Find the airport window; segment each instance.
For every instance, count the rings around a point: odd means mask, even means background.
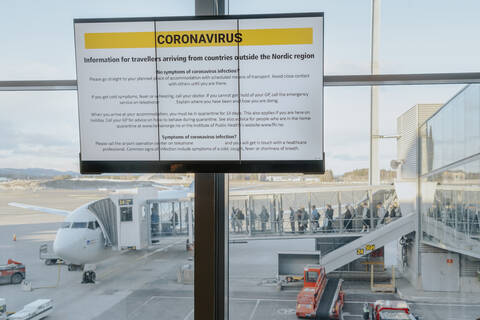
[[[379,182],[369,186],[370,112],[370,86],[324,87],[326,171],[325,175],[263,174],[230,174],[230,196],[227,215],[229,239],[229,319],[297,319],[297,302],[304,280],[316,281],[318,275],[337,285],[344,278],[344,320],[361,319],[363,303],[388,305],[387,300],[408,299],[410,311],[423,320],[452,319],[477,319],[480,315],[480,124],[480,85],[459,84],[440,85],[378,86],[379,127],[373,138],[378,142]],[[3,312],[17,312],[36,299],[53,299],[52,319],[193,319],[194,202],[191,196],[168,202],[154,197],[142,198],[132,190],[142,187],[186,191],[194,175],[152,174],[82,176],[78,174],[79,147],[76,91],[0,91],[0,269],[10,259],[26,265],[24,289],[33,288],[32,292],[20,291],[20,284],[0,284],[0,320]],[[0,5],[0,10],[5,13],[0,34],[8,44],[0,54],[1,81],[76,79],[72,18],[194,15],[195,1],[101,2],[90,0],[76,3],[22,0]],[[378,74],[413,73],[472,73],[480,70],[480,47],[475,40],[480,29],[479,5],[476,1],[448,2],[427,0],[404,2],[381,2]],[[283,1],[229,0],[227,8],[229,15],[325,11],[325,76],[370,74],[371,1]],[[78,258],[79,252],[62,248],[74,233],[71,229],[92,229],[104,238],[80,239],[84,250],[98,249],[105,255],[97,265],[95,285],[82,285],[85,261],[71,262],[60,257]],[[63,222],[67,214],[80,214],[87,202],[99,221],[89,216],[77,222]],[[132,206],[118,209],[119,189],[133,199]],[[402,311],[383,311],[378,318],[408,318]],[[305,266],[312,268],[319,264],[328,269],[325,273],[310,271],[303,280]],[[396,239],[379,247],[377,235],[389,235]],[[411,225],[419,225],[413,232],[397,234]],[[369,237],[376,239],[353,246],[352,242]],[[71,312],[86,304],[81,313]],[[22,268],[14,262],[6,267]]]
[[[100,6],[93,0],[82,1],[74,4],[65,2],[46,1],[41,4],[31,0],[21,0],[10,6],[0,4],[0,11],[6,13],[1,25],[8,25],[15,31],[15,35],[5,32],[6,28],[2,28],[1,36],[9,43],[9,49],[2,52],[0,66],[2,71],[1,80],[34,80],[75,79],[76,75],[75,68],[73,33],[73,19],[78,18],[144,17],[161,16],[194,16],[194,0],[168,0],[160,2],[152,0],[144,0],[140,6],[134,2],[126,1],[121,2],[108,0]],[[30,37],[37,49],[37,57],[44,56],[41,63],[37,63],[28,52],[28,47],[12,39]],[[30,29],[19,21],[25,19],[37,26],[34,31]],[[54,45],[45,45],[40,39],[56,44]],[[2,62],[9,59],[10,63]]]
[[[133,208],[131,207],[121,207],[120,210],[121,217],[121,221],[124,222],[132,221],[133,219],[132,213]]]

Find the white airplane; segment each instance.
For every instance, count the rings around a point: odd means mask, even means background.
[[[10,206],[18,207],[52,214],[61,215],[66,217],[60,228],[57,232],[53,245],[54,254],[69,264],[69,270],[74,270],[79,266],[97,263],[109,257],[113,252],[112,248],[107,245],[105,228],[97,218],[95,214],[90,211],[89,206],[100,200],[96,200],[83,205],[72,211],[41,207],[32,205],[14,202],[9,203]],[[180,188],[158,191],[158,195],[155,200],[173,200],[184,199],[193,193],[193,183],[187,188]]]

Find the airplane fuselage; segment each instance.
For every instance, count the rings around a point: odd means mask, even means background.
[[[66,218],[62,226],[57,232],[53,245],[53,249],[56,255],[68,263],[77,265],[81,265],[99,262],[108,257],[108,252],[112,250],[106,247],[103,233],[95,216],[88,210],[87,206],[82,206],[69,214]]]

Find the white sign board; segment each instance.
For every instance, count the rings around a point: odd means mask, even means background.
[[[248,171],[266,171],[273,162],[279,164],[274,171],[303,171],[322,172],[323,165],[323,13],[297,16],[230,16],[206,18],[178,18],[75,20],[75,36],[81,151],[81,161],[86,171],[125,171],[121,164],[128,163],[130,171],[140,171],[134,163],[158,163],[157,170],[163,171],[162,163],[169,164],[168,171],[195,171],[195,165],[183,168],[182,163],[218,164],[210,171],[245,172],[247,164],[257,164]]]

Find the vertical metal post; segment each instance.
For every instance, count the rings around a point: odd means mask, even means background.
[[[195,204],[196,208],[195,221],[195,300],[195,309],[194,313],[195,319],[228,319],[228,218],[228,175],[223,174],[204,173],[195,175]],[[225,15],[225,0],[195,0],[195,16],[210,15]]]
[[[312,219],[312,208],[311,197],[311,193],[308,193],[308,213],[309,227],[309,231],[312,232],[313,232]]]
[[[152,233],[151,216],[151,204],[148,200],[147,203],[145,207],[146,209],[147,222],[148,236],[148,241],[149,245],[152,245]]]
[[[343,231],[344,224],[345,220],[345,217],[342,218],[342,213],[341,196],[341,191],[338,191],[337,195],[338,211],[340,224],[339,229],[341,234]]]
[[[194,299],[195,303],[195,319],[228,319],[228,264],[226,260],[228,256],[228,225],[227,221],[228,205],[228,177],[224,174],[202,173],[195,175],[195,204],[196,208],[195,221],[195,251],[194,255],[195,265]]]
[[[179,229],[180,233],[184,232],[182,230],[182,206],[180,200],[178,204],[179,208]]]
[[[369,185],[378,185],[380,182],[379,157],[379,143],[378,138],[379,134],[378,103],[378,87],[374,86],[371,86],[371,99],[370,122],[370,154],[369,158],[370,162],[369,169]],[[371,74],[378,74],[379,68],[378,60],[379,46],[380,20],[380,0],[372,0],[372,6],[371,55]]]
[[[374,227],[375,220],[374,217],[374,207],[375,209],[373,202],[374,204],[373,197],[373,190],[371,189],[368,190],[368,195],[370,211],[370,231],[373,231]]]
[[[188,236],[189,244],[192,244],[193,242],[193,221],[192,216],[193,212],[193,208],[191,205],[188,209],[187,207],[187,214],[188,232]]]
[[[421,285],[421,269],[422,259],[420,249],[421,243],[421,239],[423,235],[421,230],[422,226],[422,207],[421,178],[420,180],[421,172],[422,151],[421,144],[421,131],[419,127],[418,118],[418,107],[417,109],[417,122],[416,120],[417,125],[416,132],[417,132],[416,147],[416,159],[417,167],[416,165],[417,175],[416,180],[417,187],[416,202],[415,209],[417,213],[416,231],[415,236],[415,246],[414,253],[416,256],[417,263],[416,266],[417,270],[416,271],[417,285],[418,289]]]

